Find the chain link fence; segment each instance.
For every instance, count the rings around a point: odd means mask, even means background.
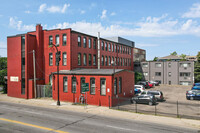
[[[52,86],[50,85],[37,85],[37,86],[36,90],[37,88],[36,93],[37,91],[36,96],[37,98],[46,97],[52,97]]]
[[[129,101],[132,99],[128,98],[120,98],[112,97],[112,101],[113,101],[117,102],[114,107],[110,107],[110,108],[120,110],[133,112],[137,113],[150,114],[152,115],[167,116],[180,118],[184,118],[200,120],[200,101],[193,103],[187,103],[176,101],[175,102],[171,101],[167,101],[157,102],[157,104],[152,106],[151,106],[147,104],[133,104]]]

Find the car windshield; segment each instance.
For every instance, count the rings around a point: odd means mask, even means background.
[[[159,95],[159,92],[148,92],[148,94],[157,95]]]

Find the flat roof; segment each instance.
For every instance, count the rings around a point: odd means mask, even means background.
[[[114,73],[114,69],[75,69],[71,70],[61,70],[60,69],[59,74],[74,75],[113,75]],[[115,74],[120,72],[125,71],[133,72],[134,71],[130,71],[125,69],[115,69]],[[52,73],[55,74],[57,74],[57,72]]]

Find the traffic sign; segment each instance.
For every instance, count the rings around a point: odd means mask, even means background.
[[[89,83],[82,83],[81,88],[82,86],[82,92],[88,92],[89,90]]]

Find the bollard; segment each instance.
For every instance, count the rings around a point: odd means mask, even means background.
[[[155,106],[155,115],[157,115],[156,103]]]
[[[179,113],[178,104],[178,100],[177,102],[177,118],[179,118]]]
[[[137,113],[137,103],[135,103],[135,113]]]

